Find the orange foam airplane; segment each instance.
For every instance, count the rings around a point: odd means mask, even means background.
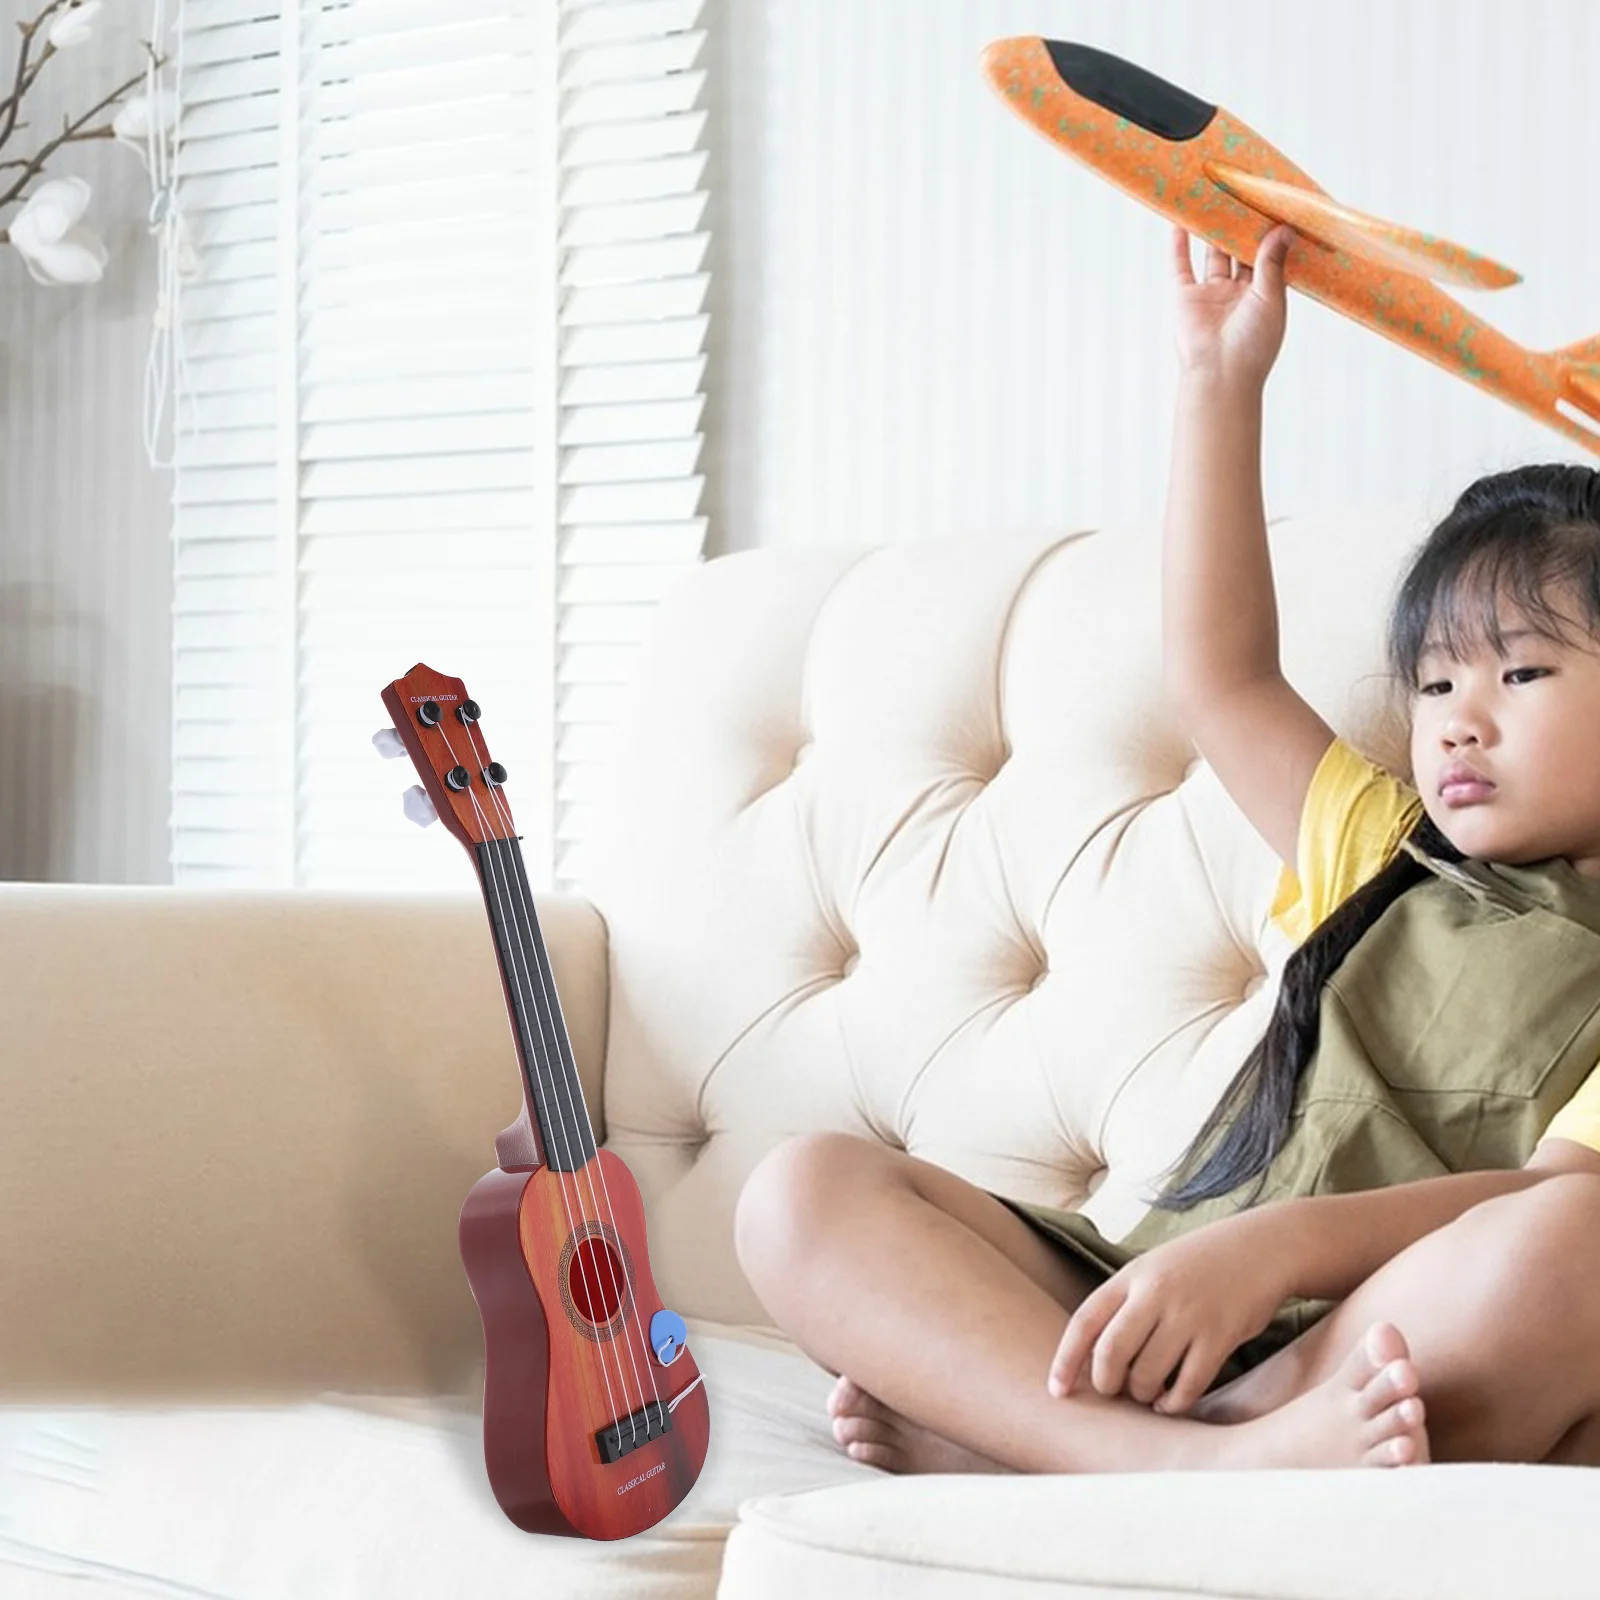
[[[1600,454],[1600,335],[1549,353],[1529,350],[1478,319],[1434,284],[1440,282],[1488,290],[1518,283],[1521,275],[1460,245],[1341,206],[1263,138],[1228,112],[1119,57],[1078,44],[1027,36],[987,44],[980,59],[986,78],[1011,109],[1054,143],[1141,202],[1244,263],[1254,265],[1258,245],[1275,224],[1287,223],[1297,230],[1284,261],[1285,283],[1503,399]]]

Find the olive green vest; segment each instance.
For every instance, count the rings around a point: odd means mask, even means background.
[[[1600,881],[1580,874],[1564,856],[1524,865],[1436,859],[1407,837],[1399,846],[1429,869],[1429,876],[1403,891],[1370,926],[1323,986],[1317,1047],[1300,1080],[1285,1143],[1261,1178],[1183,1212],[1152,1209],[1127,1236],[1112,1244],[1078,1213],[1008,1200],[1008,1204],[1106,1273],[1159,1242],[1254,1204],[1288,1197],[1356,1191],[1472,1169],[1520,1167],[1549,1121],[1600,1064]],[[1327,1302],[1296,1301],[1257,1358],[1327,1310]]]

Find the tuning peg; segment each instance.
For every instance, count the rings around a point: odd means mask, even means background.
[[[420,785],[413,785],[403,793],[403,808],[406,816],[420,826],[426,827],[438,820],[438,814],[434,804],[424,788]]]
[[[404,756],[408,753],[403,740],[397,731],[392,727],[383,727],[373,734],[371,742],[380,755],[387,760]]]

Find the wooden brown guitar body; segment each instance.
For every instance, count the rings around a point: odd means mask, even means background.
[[[508,774],[488,754],[477,706],[461,683],[420,664],[382,691],[394,725],[373,740],[385,754],[410,754],[423,785],[407,801],[408,815],[442,820],[470,851],[483,890],[522,1079],[522,1112],[495,1140],[498,1165],[472,1187],[460,1213],[459,1244],[485,1337],[484,1451],[491,1490],[509,1519],[524,1530],[610,1541],[650,1528],[677,1507],[697,1481],[709,1443],[709,1404],[703,1379],[687,1347],[685,1321],[663,1305],[650,1272],[644,1212],[638,1186],[622,1158],[597,1146],[503,785]]]
[[[709,1407],[697,1368],[687,1348],[663,1368],[640,1336],[662,1304],[649,1271],[643,1209],[632,1174],[619,1157],[602,1148],[596,1155],[612,1207],[604,1222],[569,1226],[569,1203],[550,1169],[513,1173],[492,1169],[470,1190],[459,1220],[461,1253],[485,1334],[484,1450],[490,1485],[506,1516],[529,1532],[575,1534],[595,1539],[617,1539],[654,1525],[682,1500],[699,1477],[709,1441]],[[670,1409],[670,1429],[610,1463],[603,1462],[595,1436],[618,1416],[636,1411],[658,1396]],[[587,1242],[589,1265],[600,1265],[599,1249],[621,1252],[617,1286],[626,1298],[608,1319],[610,1272],[595,1272],[585,1284],[576,1245]],[[595,1353],[602,1338],[612,1352],[602,1365]],[[600,1304],[590,1301],[595,1280],[602,1284]],[[588,1174],[576,1176],[587,1194]]]

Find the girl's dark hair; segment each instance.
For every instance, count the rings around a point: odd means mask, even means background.
[[[1386,639],[1389,668],[1410,699],[1417,694],[1419,657],[1434,624],[1443,649],[1459,660],[1485,639],[1502,658],[1506,653],[1496,606],[1502,596],[1537,632],[1564,644],[1574,623],[1600,639],[1600,472],[1577,464],[1528,465],[1480,478],[1463,491],[1452,508],[1416,551],[1394,599]],[[1397,896],[1430,874],[1427,868],[1398,847],[1390,861],[1325,918],[1286,962],[1275,1009],[1261,1038],[1178,1163],[1170,1187],[1153,1202],[1159,1209],[1184,1210],[1263,1175],[1285,1141],[1298,1085],[1317,1045],[1323,983]],[[1426,853],[1448,862],[1466,859],[1423,812],[1407,836]],[[1565,589],[1581,615],[1575,618],[1552,607],[1551,594]]]

